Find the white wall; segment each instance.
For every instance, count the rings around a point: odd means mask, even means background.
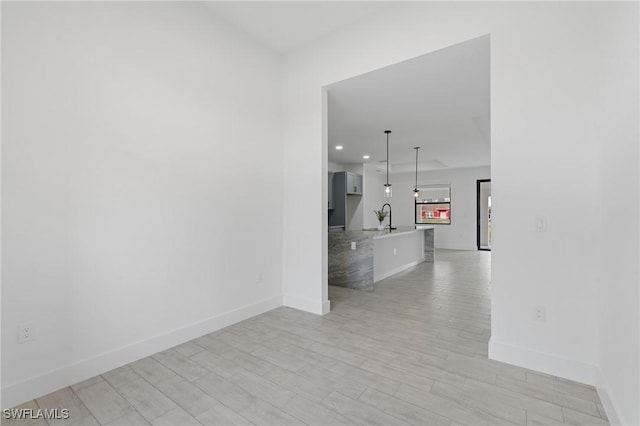
[[[604,231],[596,248],[599,256],[598,293],[600,321],[598,351],[599,368],[598,387],[612,425],[640,425],[640,357],[638,324],[640,320],[639,309],[639,217],[639,174],[638,169],[639,141],[638,56],[639,45],[638,28],[638,2],[606,15],[605,23],[599,33],[603,55],[601,71],[603,84],[599,89],[600,100],[596,121],[599,185],[597,209],[594,224]]]
[[[386,203],[388,199],[384,197],[383,185],[386,181],[386,175],[376,171],[376,163],[368,163],[364,165],[363,176],[363,228],[373,228],[377,227],[379,223],[374,213],[374,210],[380,210],[382,205]],[[384,225],[388,224],[388,219],[385,219]]]
[[[593,210],[593,189],[597,183],[596,136],[593,125],[598,98],[595,91],[604,62],[596,29],[618,23],[603,11],[630,7],[620,3],[414,3],[398,5],[397,9],[365,20],[285,59],[284,86],[284,160],[285,168],[284,211],[286,227],[284,234],[284,280],[285,304],[319,312],[326,301],[323,258],[326,209],[321,209],[326,162],[322,163],[327,141],[322,138],[322,86],[486,34],[491,34],[492,166],[493,237],[491,357],[587,383],[594,383],[598,352],[597,286],[600,222],[584,213]],[[547,322],[533,322],[533,310],[538,305],[547,306]],[[548,233],[535,232],[535,217],[544,214],[548,219]],[[298,195],[301,189],[318,197],[301,199]],[[300,220],[304,211],[310,212],[305,221]],[[611,115],[624,111],[614,106]],[[625,355],[611,352],[613,359]],[[637,324],[615,324],[637,328]]]
[[[344,165],[332,162],[328,162],[327,165],[328,171],[333,172],[337,172],[344,171],[346,170]]]
[[[2,2],[2,193],[2,407],[8,407],[282,304],[282,170],[272,165],[282,162],[280,95],[281,62],[278,56],[258,46],[195,3]],[[29,321],[37,326],[37,341],[17,345],[16,326]]]
[[[451,225],[433,225],[435,229],[435,247],[444,249],[477,250],[476,205],[476,180],[481,179],[490,179],[491,167],[476,167],[468,168],[422,172],[418,172],[418,185],[445,184],[451,185]],[[415,172],[413,173],[395,173],[390,175],[390,181],[393,186],[393,196],[390,201],[393,211],[393,224],[401,226],[413,226],[415,222],[414,203]]]

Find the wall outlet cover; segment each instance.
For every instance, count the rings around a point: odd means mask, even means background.
[[[533,316],[533,320],[542,322],[546,321],[546,307],[544,306],[536,306],[534,310]]]
[[[33,323],[26,323],[18,326],[17,331],[17,339],[18,343],[26,343],[35,340],[35,328]]]

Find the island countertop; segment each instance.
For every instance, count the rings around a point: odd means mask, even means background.
[[[362,230],[365,235],[371,237],[375,239],[381,238],[392,237],[398,235],[406,234],[410,233],[419,232],[428,229],[434,229],[434,226],[422,226],[418,227],[412,226],[400,226],[395,229],[389,231],[389,229],[379,230],[371,228],[364,229]]]
[[[375,282],[408,267],[423,261],[434,262],[434,226],[399,226],[398,229],[388,230],[366,229],[358,230],[329,229],[328,242],[328,272],[329,284],[363,290],[373,290]],[[396,248],[398,248],[398,256],[396,256]],[[393,254],[385,254],[389,250]]]

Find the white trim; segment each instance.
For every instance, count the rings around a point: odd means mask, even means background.
[[[522,347],[512,345],[490,339],[489,344],[489,358],[498,361],[507,363],[582,383],[595,386],[596,368],[594,365],[582,361],[561,357],[551,354],[539,352]]]
[[[282,306],[282,296],[278,296],[267,299],[182,327],[97,355],[37,376],[31,377],[23,381],[9,384],[2,388],[2,408],[9,408],[103,373],[212,332],[276,308]]]
[[[393,275],[413,266],[417,265],[421,263],[425,262],[424,257],[423,258],[398,267],[385,272],[379,275],[374,275],[374,283],[375,283]]]
[[[610,425],[614,426],[621,425],[630,425],[632,423],[621,418],[620,413],[622,412],[618,409],[619,405],[615,403],[615,399],[609,391],[610,388],[603,376],[600,369],[597,369],[596,376],[596,388]]]
[[[289,295],[283,294],[283,306],[289,307],[300,310],[319,315],[323,315],[329,312],[330,306],[330,300],[324,301],[314,300],[312,299]]]
[[[441,245],[435,246],[435,250],[441,249],[446,250],[469,251],[478,251],[477,247],[476,245],[464,247],[459,245],[451,245],[451,246],[444,244],[446,245]]]
[[[322,315],[324,315],[330,312],[330,302],[329,300],[322,302]]]

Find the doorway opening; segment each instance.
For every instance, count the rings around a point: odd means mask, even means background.
[[[477,180],[477,249],[480,250],[490,251],[491,249],[492,226],[491,221],[491,179],[484,179],[482,180]]]

